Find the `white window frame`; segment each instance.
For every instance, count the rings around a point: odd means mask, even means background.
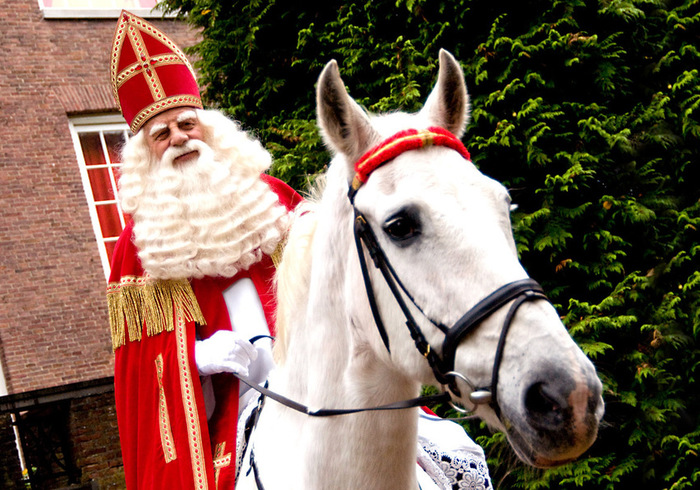
[[[120,162],[111,163],[103,133],[108,132],[124,131],[125,139],[129,137],[129,128],[121,115],[117,114],[74,117],[69,118],[69,125],[88,207],[101,261],[106,279],[109,278],[111,267],[105,243],[116,242],[119,237],[103,237],[102,231],[97,212],[97,206],[116,203],[122,230],[125,226],[125,220],[123,211],[119,202],[116,198],[108,201],[95,201],[88,173],[88,166],[85,161],[79,137],[80,133],[91,132],[99,132],[104,157],[105,165],[89,165],[90,169],[107,168],[117,169],[121,166]],[[116,197],[117,184],[114,176],[114,172],[110,172],[110,182]]]
[[[45,19],[97,19],[110,18],[117,19],[121,15],[122,7],[108,8],[73,8],[51,7],[45,7],[43,0],[38,0],[39,7]],[[128,11],[142,18],[173,18],[177,15],[173,13],[165,14],[157,8],[150,9],[148,8],[137,8],[129,7]],[[118,5],[118,0],[114,5]]]

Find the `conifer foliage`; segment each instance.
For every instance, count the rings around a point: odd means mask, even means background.
[[[443,46],[463,63],[471,98],[472,121],[464,140],[481,170],[506,184],[518,208],[512,215],[519,253],[528,272],[544,286],[574,338],[594,362],[603,381],[606,413],[597,443],[577,462],[546,471],[527,468],[515,461],[502,436],[473,423],[468,430],[486,450],[495,485],[500,488],[687,489],[700,487],[700,238],[700,190],[700,3],[696,0],[583,0],[496,2],[489,0],[262,1],[166,0],[165,8],[178,11],[202,30],[203,41],[194,48],[207,104],[225,109],[262,139],[275,156],[274,173],[302,190],[309,176],[321,171],[328,161],[315,126],[313,85],[325,62],[335,57],[354,97],[370,111],[419,109],[435,79],[437,52]]]

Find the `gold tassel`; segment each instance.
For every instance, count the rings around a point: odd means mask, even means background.
[[[119,307],[119,299],[117,294],[115,294],[113,284],[108,285],[107,295],[109,319],[113,349],[116,350],[116,348],[125,344],[125,328],[124,320]]]
[[[145,314],[146,329],[148,336],[153,336],[166,331],[171,331],[174,329],[173,310],[173,302],[171,293],[168,287],[168,281],[159,281],[151,283],[144,284],[144,302],[143,307]]]
[[[182,313],[184,317],[187,321],[193,321],[201,325],[207,324],[200,309],[196,298],[189,282],[185,280],[186,281],[179,281],[174,284],[174,289],[172,294],[174,302]],[[174,318],[172,314],[170,318]]]
[[[141,314],[143,300],[142,287],[131,285],[133,286],[122,287],[120,291],[120,299],[121,303],[120,307],[124,315],[127,329],[128,337],[129,341],[136,341],[141,340],[141,327],[143,323],[143,318]]]
[[[107,294],[113,350],[126,344],[126,332],[130,341],[141,341],[144,324],[147,336],[154,336],[166,331],[173,331],[175,327],[174,320],[176,314],[181,314],[186,321],[194,321],[202,325],[206,324],[189,281],[185,280],[151,280],[147,278],[129,276],[121,278],[120,282],[108,285]]]
[[[271,259],[275,268],[275,269],[279,268],[279,264],[281,263],[284,253],[285,248],[288,240],[288,233],[283,236],[283,237],[277,245],[276,248],[270,256]]]

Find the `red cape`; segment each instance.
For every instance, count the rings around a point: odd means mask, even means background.
[[[127,489],[230,489],[234,487],[236,456],[236,437],[239,387],[237,378],[227,373],[212,376],[217,406],[211,418],[207,420],[201,385],[194,357],[195,338],[207,338],[219,329],[232,329],[222,292],[240,278],[248,277],[253,281],[261,300],[269,328],[273,331],[276,302],[272,286],[274,266],[269,256],[231,278],[209,278],[175,281],[146,281],[133,240],[133,223],[123,230],[115,248],[107,294],[115,355],[115,399]],[[279,197],[280,203],[292,210],[301,200],[300,196],[283,182],[263,174],[263,179]]]

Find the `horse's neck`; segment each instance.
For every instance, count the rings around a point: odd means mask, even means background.
[[[355,253],[351,237],[341,235],[349,229],[348,216],[338,216],[331,213],[323,219],[334,220],[333,226],[320,222],[314,240],[314,260],[308,304],[290,318],[292,323],[289,327],[286,359],[273,376],[270,387],[315,408],[371,407],[416,396],[417,385],[388,368],[385,361],[378,358],[357,332],[363,330],[352,324],[358,318],[348,319],[347,291],[343,291],[348,253]],[[287,479],[285,488],[356,488],[411,489],[415,482],[417,409],[388,412],[376,412],[319,419],[297,414],[272,402],[268,402],[260,421],[261,439],[256,445],[263,444],[268,458],[272,452],[276,461],[284,466],[276,471]],[[365,294],[361,289],[350,294]],[[268,478],[275,478],[268,470]]]
[[[289,375],[289,388],[308,398],[310,403],[336,403],[345,406],[350,402],[362,406],[371,406],[390,402],[407,395],[414,395],[418,385],[391,367],[384,351],[376,353],[373,346],[380,345],[380,337],[370,312],[356,257],[357,253],[352,232],[353,217],[344,190],[337,192],[331,191],[321,207],[319,221],[312,245],[313,250],[308,302],[290,319],[294,324],[288,329],[289,341],[287,353],[290,365],[285,370]]]

